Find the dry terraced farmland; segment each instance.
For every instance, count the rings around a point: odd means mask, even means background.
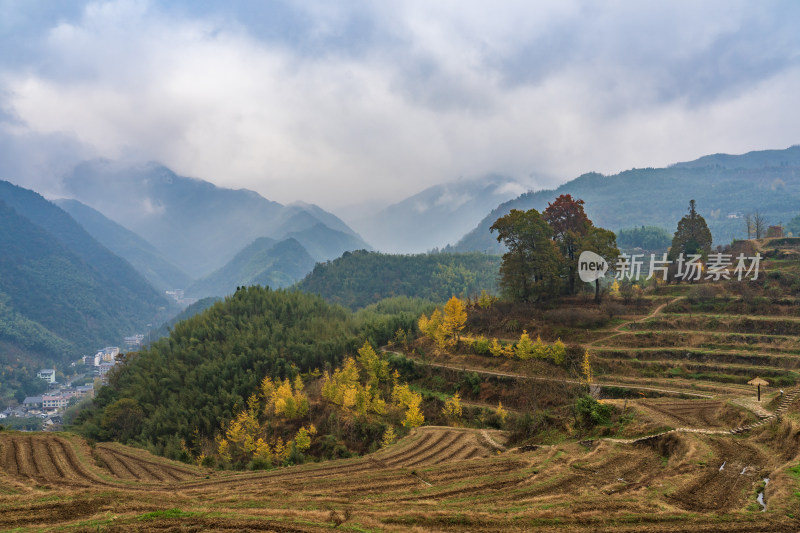
[[[215,472],[162,459],[142,451],[114,444],[88,445],[80,438],[66,434],[0,432],[0,530],[133,531],[280,531],[309,532],[336,529],[347,531],[580,531],[767,531],[794,530],[798,523],[786,515],[797,509],[796,482],[785,469],[797,456],[799,428],[784,419],[745,437],[674,433],[631,445],[607,440],[536,447],[527,451],[503,448],[504,436],[501,432],[441,427],[420,427],[393,446],[364,457],[257,472]],[[755,497],[762,477],[772,479],[766,492],[768,511],[762,513]]]

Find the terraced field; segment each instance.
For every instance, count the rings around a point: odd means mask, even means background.
[[[126,480],[148,481],[159,482],[182,481],[197,476],[197,470],[167,462],[163,460],[156,460],[153,456],[133,451],[129,448],[111,443],[99,443],[92,452],[96,462],[105,466],[115,478]]]
[[[693,434],[668,434],[635,445],[604,441],[543,446],[528,451],[504,450],[502,432],[423,426],[393,446],[366,457],[259,472],[213,472],[153,457],[140,450],[102,444],[91,448],[78,438],[69,435],[0,433],[0,529],[94,531],[276,531],[311,532],[336,529],[355,531],[582,531],[612,530],[619,531],[782,531],[797,526],[785,513],[792,508],[791,479],[782,474],[786,461],[769,452],[771,447],[785,445],[785,441],[764,440],[777,427],[743,438]],[[755,489],[762,477],[770,477],[766,514],[755,509]]]
[[[753,317],[702,311],[714,301],[688,301],[691,288],[683,285],[651,300],[647,312],[622,317],[602,328],[573,331],[578,340],[562,339],[592,352],[595,375],[594,391],[635,414],[638,434],[579,441],[557,439],[534,441],[559,443],[507,449],[503,432],[442,427],[419,427],[395,445],[364,457],[257,472],[218,472],[169,461],[122,445],[101,443],[91,447],[73,435],[0,432],[0,530],[129,531],[427,531],[723,531],[800,531],[800,390],[800,318],[784,311]],[[431,356],[423,363],[447,373],[473,371],[485,379],[498,379],[511,388],[517,380],[561,382],[571,388],[579,384],[575,377],[530,373],[517,361],[466,354]],[[757,375],[770,381],[759,404],[748,381]],[[730,297],[723,304],[732,308],[741,303]],[[762,496],[765,512],[755,498]]]

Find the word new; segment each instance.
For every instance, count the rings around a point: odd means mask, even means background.
[[[753,281],[758,279],[761,256],[758,252],[754,257],[748,257],[741,253],[735,258],[735,266],[732,254],[717,253],[709,255],[706,264],[701,262],[701,255],[697,254],[680,254],[676,260],[668,260],[665,252],[661,258],[657,259],[655,254],[650,254],[649,265],[649,273],[645,279],[649,280],[654,277],[656,272],[660,272],[666,282],[671,265],[676,265],[673,272],[675,278],[687,281],[693,281],[702,279],[717,281],[724,279],[728,280],[734,277],[740,281],[749,277]],[[615,278],[619,280],[624,279],[639,279],[644,261],[644,254],[622,254],[617,258]]]

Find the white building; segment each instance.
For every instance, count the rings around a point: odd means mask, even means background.
[[[37,375],[41,379],[42,379],[51,384],[56,382],[55,369],[41,369]]]
[[[106,347],[97,353],[94,360],[100,359],[100,362],[114,362],[120,351],[119,347]],[[96,367],[98,363],[97,362]]]

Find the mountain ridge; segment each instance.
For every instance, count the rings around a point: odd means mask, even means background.
[[[608,176],[594,172],[584,174],[556,188],[528,192],[497,206],[455,244],[445,249],[456,252],[477,251],[502,254],[503,249],[489,230],[494,221],[512,209],[527,210],[532,208],[541,211],[560,194],[570,194],[585,201],[586,214],[598,225],[614,231],[640,225],[653,225],[673,233],[678,221],[684,214],[691,199],[696,200],[699,212],[705,217],[716,244],[726,243],[735,238],[747,238],[743,214],[756,209],[768,217],[768,223],[787,222],[800,211],[797,206],[800,198],[800,145],[783,150],[756,151],[737,156],[722,154],[701,157],[691,162],[679,163],[663,168],[632,169]],[[765,166],[764,161],[775,163]]]
[[[274,289],[288,287],[305,276],[314,266],[315,262],[300,242],[293,238],[288,238],[278,242],[268,237],[260,237],[242,250],[222,268],[194,283],[186,291],[187,295],[194,298],[215,297],[223,297],[233,293],[240,286],[261,285],[268,286]]]
[[[199,279],[221,268],[233,257],[257,238],[267,236],[280,239],[296,228],[280,226],[300,212],[324,225],[322,219],[336,228],[349,230],[354,249],[371,247],[335,215],[326,212],[317,206],[305,207],[301,205],[288,206],[269,200],[250,190],[219,187],[202,179],[180,176],[165,166],[154,162],[136,166],[128,166],[106,160],[94,160],[79,164],[64,180],[65,193],[95,209],[110,219],[139,235],[161,252],[163,256],[195,279]],[[326,250],[325,259],[342,254],[346,249]]]
[[[73,217],[86,231],[107,248],[130,263],[135,268],[155,287],[163,291],[174,288],[188,286],[193,280],[178,267],[170,262],[151,244],[137,234],[108,218],[98,211],[74,199],[60,199],[52,201]]]
[[[473,226],[480,221],[481,215],[500,203],[528,190],[529,186],[509,177],[498,174],[491,174],[480,178],[464,179],[431,186],[408,197],[384,208],[373,214],[353,221],[360,232],[382,252],[391,253],[421,253],[444,246],[463,235],[463,228]]]

